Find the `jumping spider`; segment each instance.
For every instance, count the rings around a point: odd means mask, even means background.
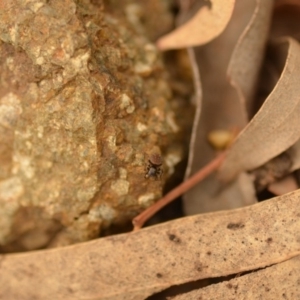
[[[163,173],[162,164],[162,157],[158,154],[151,154],[148,160],[148,165],[147,163],[145,178],[149,178],[152,177],[156,180],[160,179]]]

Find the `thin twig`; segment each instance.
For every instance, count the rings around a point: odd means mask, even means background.
[[[190,189],[209,175],[216,170],[220,166],[224,159],[227,151],[221,153],[214,159],[191,177],[172,190],[168,193],[162,198],[144,211],[137,216],[132,221],[134,227],[133,231],[139,230],[143,226],[145,222],[149,219],[157,212],[165,206],[184,193]]]

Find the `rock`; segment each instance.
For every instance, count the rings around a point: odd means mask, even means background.
[[[143,5],[136,1],[124,1],[114,10],[113,0],[104,4],[100,1],[77,1],[69,0],[39,1],[12,0],[4,3],[0,11],[0,180],[0,241],[3,251],[17,251],[65,245],[97,237],[102,227],[128,220],[161,196],[163,184],[174,165],[182,159],[183,150],[182,146],[168,147],[182,138],[182,132],[176,118],[168,77],[160,54],[145,32],[155,17],[155,9],[166,16],[159,32],[168,31],[172,23],[168,1],[148,0]],[[148,154],[156,150],[166,157],[176,154],[180,156],[166,165],[163,180],[148,180],[144,178]],[[138,16],[147,7],[153,7],[152,20],[148,15],[145,27]],[[155,33],[148,34],[153,38]]]

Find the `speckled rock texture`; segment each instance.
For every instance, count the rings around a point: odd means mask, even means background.
[[[1,2],[0,7],[0,241],[3,251],[20,251],[65,245],[97,237],[103,227],[130,219],[161,196],[163,184],[183,155],[181,122],[176,119],[176,106],[162,59],[152,41],[159,35],[171,29],[173,21],[169,1],[152,0],[142,1],[90,1],[59,0],[45,1],[11,0]],[[164,159],[164,173],[161,180],[145,180],[145,165],[152,152],[161,154]],[[156,20],[158,14],[162,15],[160,25]]]

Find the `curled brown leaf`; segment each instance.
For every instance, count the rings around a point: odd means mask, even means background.
[[[300,104],[298,79],[300,75],[300,46],[298,42],[291,38],[287,38],[279,41],[274,45],[280,49],[279,56],[286,56],[286,62],[281,76],[276,86],[257,113],[243,131],[239,135],[229,151],[226,159],[220,170],[222,179],[230,180],[240,172],[253,169],[263,164],[272,158],[291,147],[300,138]]]
[[[255,90],[254,88],[257,82],[258,73],[260,69],[264,55],[267,38],[271,21],[271,17],[273,1],[271,0],[256,0],[256,7],[250,21],[237,42],[231,57],[227,71],[230,82],[236,89],[239,95],[240,100],[243,104],[248,112],[251,111],[252,102]]]
[[[229,0],[224,2],[223,0],[212,0],[210,6],[206,5],[202,6],[200,10],[196,13],[194,17],[181,26],[176,29],[172,32],[162,37],[157,41],[157,45],[161,50],[176,49],[205,44],[220,35],[227,25],[231,17],[235,1],[236,0]]]
[[[251,38],[255,45],[261,45],[257,40],[263,38],[259,33],[254,39],[253,35],[245,35],[244,33],[253,19],[254,14],[257,10],[257,2],[250,0],[245,1],[237,1],[230,21],[224,32],[214,40],[208,44],[195,49],[196,56],[199,67],[201,77],[202,95],[202,102],[201,115],[198,122],[194,122],[193,133],[193,138],[190,148],[190,152],[189,167],[187,171],[188,176],[196,172],[211,160],[215,154],[214,151],[207,141],[208,132],[218,129],[228,130],[232,128],[242,128],[247,124],[248,120],[245,106],[239,98],[236,90],[230,83],[227,76],[228,64],[233,60],[232,55],[240,36],[247,38]],[[221,209],[236,208],[251,203],[255,203],[255,196],[253,199],[252,194],[243,194],[240,183],[246,181],[246,174],[242,180],[238,180],[223,194],[224,188],[216,176],[211,176],[187,193],[184,198],[185,213],[192,214]],[[243,62],[244,72],[248,73],[247,68],[256,69],[252,67],[252,62]],[[248,89],[253,89],[253,81],[250,80]],[[266,29],[269,26],[267,18],[265,22]],[[253,51],[253,48],[245,48],[245,51]],[[247,186],[251,185],[251,180],[249,177]],[[240,54],[236,50],[235,55]],[[258,64],[255,68],[259,69]],[[260,20],[258,17],[254,20]]]

